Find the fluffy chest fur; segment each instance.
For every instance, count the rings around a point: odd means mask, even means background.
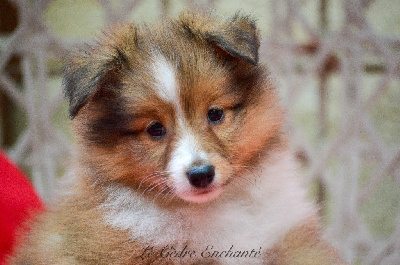
[[[306,194],[301,186],[293,169],[293,162],[289,154],[285,152],[275,155],[264,162],[264,166],[246,177],[247,181],[241,184],[242,190],[233,189],[225,191],[221,198],[207,206],[194,204],[172,209],[160,207],[146,200],[139,194],[123,187],[112,186],[107,189],[107,200],[100,206],[104,211],[103,217],[105,222],[115,228],[126,231],[132,239],[139,241],[144,245],[160,249],[164,248],[168,250],[172,247],[178,251],[185,248],[196,252],[196,257],[200,259],[208,255],[219,255],[223,251],[231,249],[232,253],[230,258],[224,252],[218,260],[223,264],[246,264],[250,261],[254,264],[263,264],[265,260],[265,252],[283,239],[285,235],[289,230],[315,214],[314,207],[304,199]],[[238,251],[251,253],[252,249],[261,253],[253,257],[245,256],[238,258],[232,257]]]

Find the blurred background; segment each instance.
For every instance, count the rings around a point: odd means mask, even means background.
[[[105,27],[123,21],[152,23],[165,16],[176,16],[184,9],[196,7],[213,9],[227,18],[239,10],[256,18],[262,35],[261,62],[266,64],[281,93],[282,103],[287,109],[286,126],[305,181],[311,187],[310,194],[320,205],[327,237],[351,264],[400,264],[400,0],[204,0],[200,1],[174,0],[0,0],[0,146],[29,176],[44,201],[51,203],[55,197],[56,180],[63,177],[71,154],[73,139],[67,114],[67,105],[61,93],[64,59],[76,44],[89,41]]]

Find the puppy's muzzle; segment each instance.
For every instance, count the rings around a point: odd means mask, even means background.
[[[191,185],[197,188],[204,188],[208,186],[214,180],[215,174],[215,170],[214,166],[206,164],[207,165],[202,164],[204,165],[195,165],[190,168],[187,172],[187,177]]]

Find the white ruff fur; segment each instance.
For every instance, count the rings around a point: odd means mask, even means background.
[[[137,240],[143,244],[161,248],[167,245],[172,246],[176,249],[181,249],[187,244],[198,253],[204,251],[207,246],[213,246],[213,250],[228,250],[232,245],[234,250],[257,250],[265,251],[276,243],[292,228],[315,213],[314,206],[306,200],[306,193],[297,176],[291,155],[287,153],[279,153],[265,161],[260,171],[250,175],[244,176],[249,182],[240,181],[229,184],[218,198],[213,201],[202,204],[193,204],[177,207],[173,210],[161,208],[129,189],[121,186],[110,186],[107,191],[107,200],[101,206],[104,211],[104,221],[115,228],[127,231],[133,239]],[[263,264],[262,259],[248,258],[221,258],[220,261],[227,264]]]

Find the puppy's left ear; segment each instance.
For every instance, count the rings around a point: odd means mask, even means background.
[[[207,40],[221,49],[230,55],[234,57],[242,59],[256,66],[259,60],[258,51],[260,45],[259,38],[259,33],[254,20],[247,16],[242,15],[238,13],[227,21],[219,22],[213,17],[209,13],[205,13],[200,11],[201,12],[186,12],[181,15],[180,19],[184,26],[189,32],[197,37]]]

